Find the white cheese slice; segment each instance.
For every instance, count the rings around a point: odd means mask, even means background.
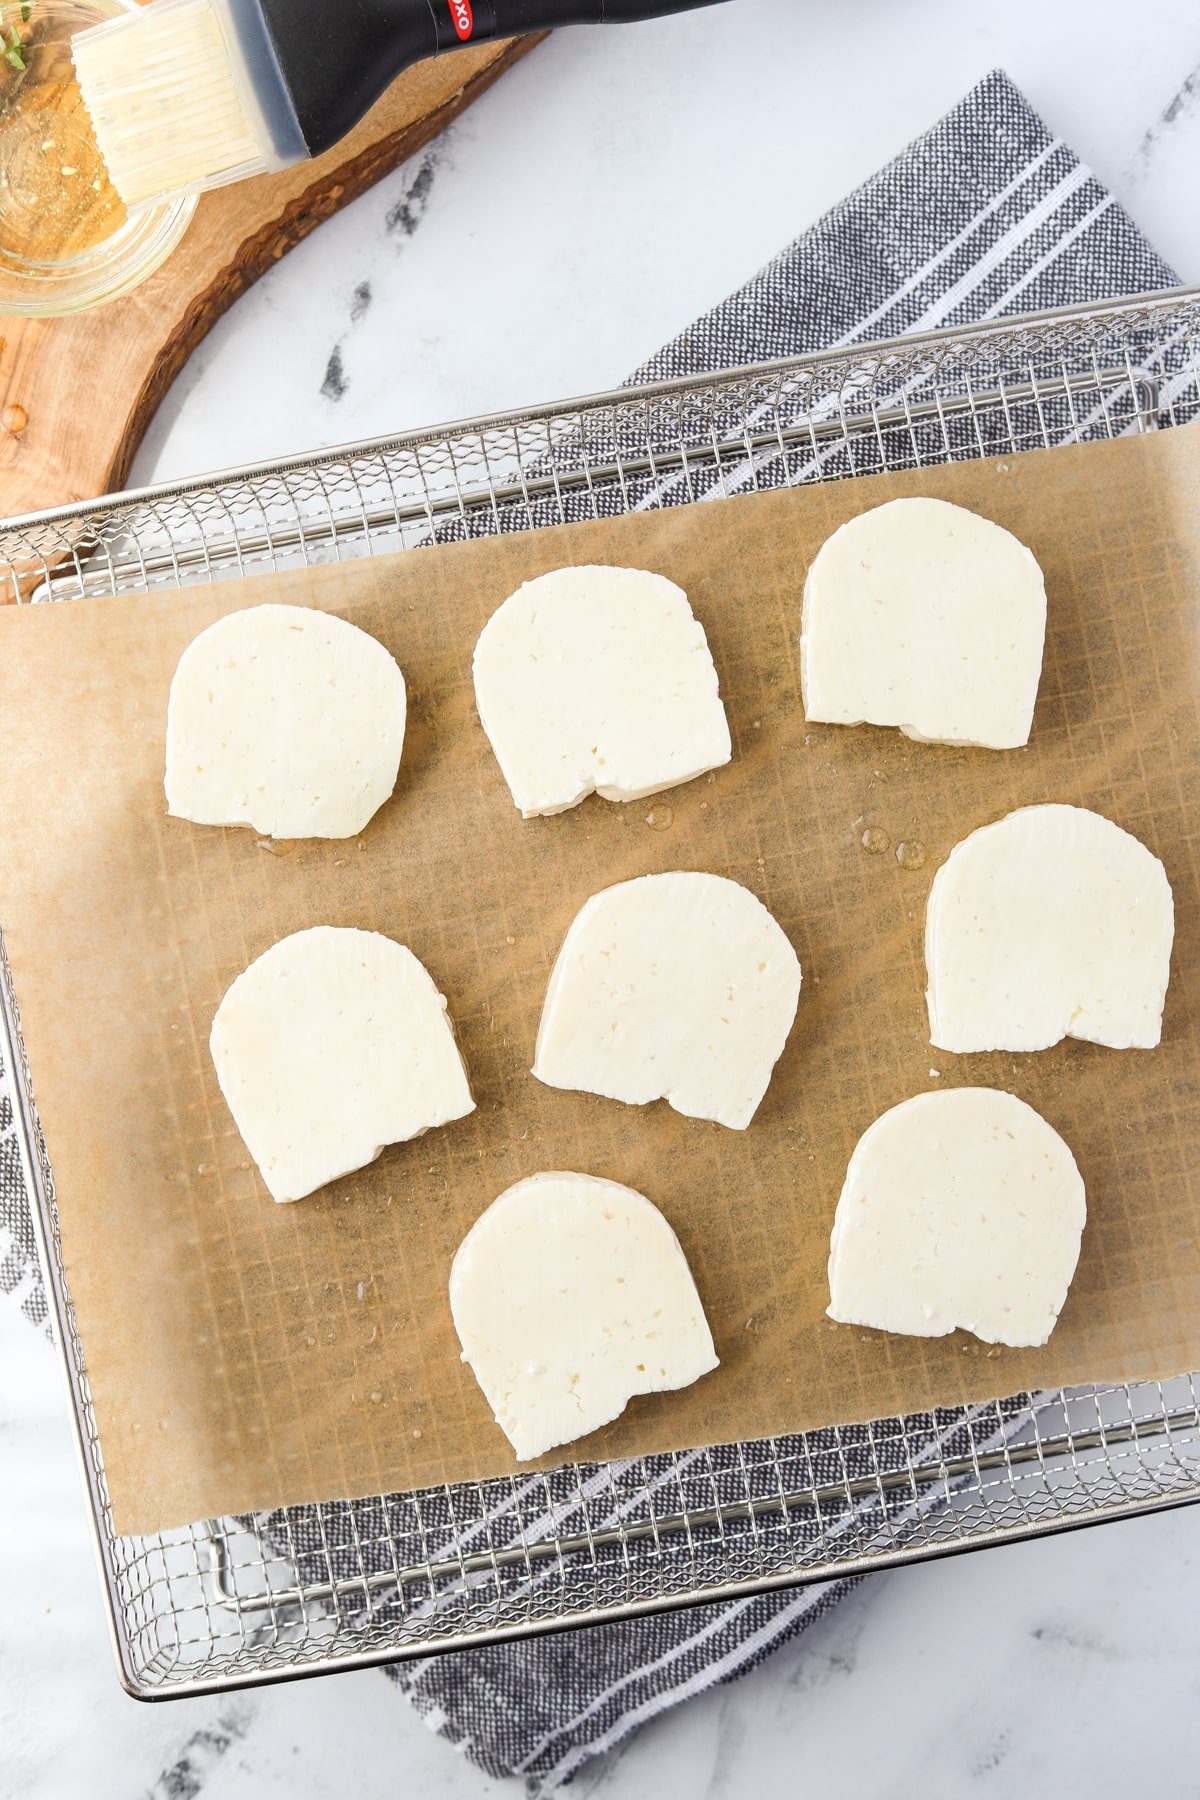
[[[808,720],[896,727],[913,739],[1009,748],[1028,742],[1041,670],[1046,617],[1043,574],[1031,551],[1004,528],[963,508],[937,499],[913,498],[890,501],[845,523],[825,542],[811,566],[804,589],[801,643],[802,692]]]
[[[498,608],[482,631],[473,658],[478,713],[516,804],[525,818],[562,813],[595,791],[607,800],[635,801],[688,781],[731,760],[730,734],[706,637],[682,589],[660,575],[635,569],[581,566],[559,569],[527,582]]]
[[[643,1195],[623,1185],[572,1172],[537,1173],[504,1191],[470,1230],[453,1260],[449,1299],[465,1362],[469,1363],[498,1423],[522,1461],[589,1434],[619,1416],[632,1396],[686,1387],[719,1365],[711,1334],[684,1254],[667,1220]]]
[[[834,1219],[829,1263],[830,1317],[844,1323],[933,1338],[963,1327],[986,1342],[1018,1346],[1041,1346],[1053,1330],[1075,1271],[1086,1214],[1084,1185],[1069,1146],[1033,1108],[1010,1094],[986,1087],[922,1093],[886,1112],[867,1129],[852,1155]]]
[[[372,931],[316,926],[280,940],[248,966],[227,991],[212,1022],[210,1047],[220,1087],[243,1139],[275,1201],[294,1201],[373,1161],[385,1147],[467,1115],[475,1108],[444,1000],[420,960],[406,947]]]
[[[933,880],[927,910],[925,942],[931,1043],[957,1053],[988,1050],[1038,1051],[1071,1036],[1116,1048],[1153,1047],[1159,1043],[1174,931],[1173,895],[1162,863],[1138,840],[1098,813],[1065,804],[1028,806],[972,833],[955,847]]]
[[[344,838],[358,834],[395,789],[406,724],[406,691],[402,673],[388,650],[370,635],[338,617],[300,606],[268,604],[229,614],[203,631],[183,652],[171,684],[167,720],[165,785],[169,814],[203,825],[248,825],[277,839]]]
[[[591,1092],[637,1105],[665,1098],[676,1111],[741,1130],[748,1126],[764,1094],[795,1017],[801,984],[800,960],[779,925],[757,898],[735,882],[712,874],[685,872],[644,876],[603,890],[587,901],[570,927],[552,971],[537,1040],[533,1074],[548,1085]]]

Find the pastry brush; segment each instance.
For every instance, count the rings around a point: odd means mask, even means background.
[[[400,71],[418,60],[493,38],[525,35],[566,24],[634,21],[683,12],[711,0],[377,0],[153,0],[143,9],[87,29],[72,40],[79,85],[113,183],[128,207],[236,181],[317,156],[346,135]]]

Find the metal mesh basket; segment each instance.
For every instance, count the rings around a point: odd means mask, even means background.
[[[1200,1375],[1159,1383],[1075,1389],[759,1442],[274,1512],[135,1538],[114,1535],[84,1355],[63,1265],[52,1173],[39,1131],[6,961],[2,1009],[23,1149],[68,1374],[122,1679],[140,1697],[167,1697],[382,1661],[873,1568],[1200,1498]],[[0,525],[0,579],[16,600],[47,602],[136,592],[775,487],[1163,428],[1200,417],[1200,294],[1181,293],[913,339],[540,408],[34,515]]]

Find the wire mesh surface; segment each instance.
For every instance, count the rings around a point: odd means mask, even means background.
[[[37,1123],[7,959],[2,991],[9,1066],[15,1070],[23,1150],[68,1372],[122,1677],[135,1693],[162,1697],[383,1660],[874,1567],[1200,1498],[1200,1378],[1053,1392],[741,1445],[734,1454],[702,1450],[219,1520],[143,1538],[114,1535],[86,1368],[63,1266],[52,1173]],[[739,493],[1164,428],[1200,417],[1200,295],[1189,292],[923,338],[541,408],[0,523],[0,580],[19,601],[96,599]]]

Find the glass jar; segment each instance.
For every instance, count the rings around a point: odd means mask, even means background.
[[[129,214],[111,186],[74,78],[69,43],[76,33],[103,20],[137,10],[136,0],[0,0],[0,315],[51,316],[81,311],[123,296],[159,267],[180,241],[197,205],[193,195],[143,207]]]

